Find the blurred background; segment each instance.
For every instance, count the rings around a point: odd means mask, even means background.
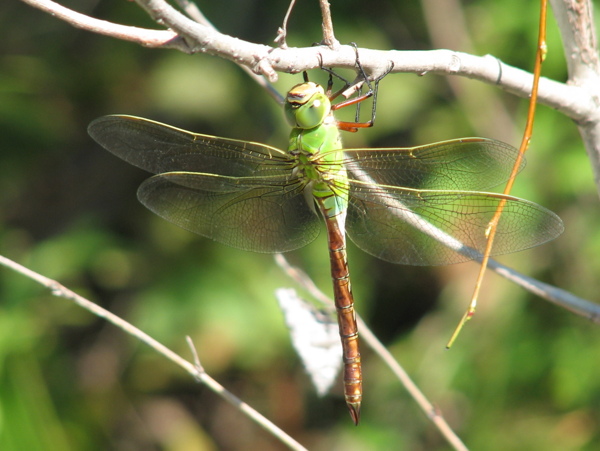
[[[289,131],[279,106],[234,64],[214,57],[151,49],[78,30],[18,1],[0,3],[0,254],[56,280],[129,321],[184,357],[191,359],[184,336],[191,336],[208,373],[311,450],[445,450],[450,448],[382,362],[363,345],[364,402],[360,427],[351,424],[339,382],[328,397],[318,399],[294,352],[273,292],[278,287],[296,287],[269,256],[235,250],[179,229],[149,212],[135,198],[137,186],[149,175],[104,151],[85,133],[88,122],[111,112],[138,115],[197,132],[286,146]],[[350,245],[349,256],[357,309],[470,448],[490,450],[594,450],[600,448],[600,328],[517,287],[489,271],[478,311],[449,352],[444,347],[469,301],[478,268],[475,263],[433,268],[397,266],[373,258]],[[109,324],[6,268],[0,270],[0,450],[279,450],[285,447],[180,369]],[[499,260],[530,276],[596,301],[600,290],[600,205],[585,151],[572,121],[549,108],[539,107],[526,170],[521,173],[513,193],[550,208],[563,218],[567,231],[555,242]],[[376,49],[423,50],[443,48],[495,56],[511,65],[531,71],[537,35],[538,2],[478,0],[450,2],[382,0],[368,3],[350,0],[331,3],[335,32],[339,41]],[[472,80],[431,75],[393,74],[381,82],[376,127],[345,138],[347,147],[410,146],[465,136],[497,138],[518,146],[528,102]],[[287,1],[259,0],[201,1],[197,5],[222,33],[271,46],[288,6]],[[112,0],[62,1],[90,16],[123,24],[157,28],[135,3]],[[300,48],[321,40],[321,18],[317,2],[299,2],[290,18],[288,44]],[[332,292],[324,235],[314,243],[286,257],[306,271],[326,293]],[[557,28],[550,13],[545,76],[564,82],[566,70]],[[282,73],[276,87],[282,94],[303,77]],[[310,77],[323,83],[327,76],[314,70]]]

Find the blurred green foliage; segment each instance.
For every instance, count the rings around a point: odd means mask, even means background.
[[[288,130],[278,106],[233,64],[213,57],[148,49],[79,30],[18,2],[2,2],[0,9],[0,203],[0,253],[62,283],[130,321],[175,351],[189,357],[184,335],[192,336],[207,372],[308,447],[317,450],[449,450],[439,434],[381,362],[364,346],[365,395],[362,424],[357,428],[350,423],[338,384],[332,396],[317,399],[293,351],[273,294],[276,287],[293,285],[268,256],[240,252],[187,233],[146,211],[135,199],[135,188],[147,175],[106,153],[85,134],[88,122],[110,112],[140,115],[194,131],[285,146]],[[486,279],[479,310],[449,353],[443,348],[471,294],[477,265],[467,264],[430,269],[395,266],[373,259],[351,246],[349,250],[357,308],[472,450],[594,450],[600,448],[600,328],[529,294],[490,273]],[[280,444],[215,395],[195,383],[178,368],[108,324],[5,268],[0,271],[0,450],[282,450]],[[588,162],[574,124],[558,113],[540,106],[527,170],[520,174],[515,193],[544,205],[561,214],[567,228],[563,237],[543,247],[501,259],[522,272],[594,300],[600,290],[600,209]],[[475,113],[452,92],[446,77],[393,74],[382,81],[377,126],[346,140],[352,146],[407,146],[481,133],[517,144],[527,103],[474,81],[459,80],[465,92],[478,92]],[[419,1],[385,1],[370,3],[351,1],[331,3],[338,40],[381,49],[432,49]],[[478,54],[491,54],[510,64],[529,70],[533,64],[537,16],[537,2],[475,0],[462,3],[470,33]],[[253,42],[272,43],[288,2],[228,0],[219,2],[199,1],[200,8],[221,31]],[[102,2],[70,2],[81,12],[118,23],[154,27],[135,3],[106,0]],[[290,20],[289,45],[306,46],[320,40],[320,13],[316,2],[299,2]],[[322,236],[316,243],[290,255],[328,293],[330,289],[328,258]],[[567,76],[557,31],[551,19],[545,74],[561,81]],[[492,96],[514,121],[513,130],[496,127]],[[282,93],[302,78],[281,73],[277,87]],[[473,114],[489,124],[485,131],[473,127]]]

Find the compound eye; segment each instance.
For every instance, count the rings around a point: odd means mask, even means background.
[[[331,105],[321,86],[309,82],[298,85],[289,91],[284,108],[285,115],[288,122],[292,127],[303,129],[310,129],[321,125],[329,113]]]

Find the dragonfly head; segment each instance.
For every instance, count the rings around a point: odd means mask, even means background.
[[[321,125],[332,109],[330,101],[326,95],[322,86],[312,82],[305,82],[295,86],[287,93],[284,109],[286,118],[288,122],[292,127],[304,129],[310,129]]]

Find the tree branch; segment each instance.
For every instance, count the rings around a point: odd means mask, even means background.
[[[274,48],[263,45],[250,43],[218,32],[187,18],[162,0],[136,0],[150,15],[154,20],[171,28],[185,38],[193,52],[203,52],[222,57],[250,68],[257,73],[263,74],[272,82],[277,81],[277,72],[297,73],[326,66],[353,69],[355,65],[355,52],[353,47],[348,45],[340,46],[334,50],[326,46],[305,48]],[[382,74],[394,63],[393,73],[456,75],[474,79],[498,86],[511,93],[525,98],[529,96],[533,78],[532,74],[505,64],[491,55],[481,57],[449,50],[413,51],[381,51],[360,48],[361,63],[367,73],[374,78]],[[582,120],[598,109],[597,105],[583,90],[544,78],[541,78],[539,90],[539,102],[558,110],[575,120]]]
[[[466,447],[446,421],[441,411],[432,404],[391,353],[381,342],[358,313],[356,317],[360,333],[360,337],[382,360],[395,375],[427,417],[432,422],[442,435],[455,450],[467,451]],[[336,315],[334,301],[324,294],[302,270],[291,265],[283,254],[275,254],[275,261],[278,265],[287,275],[310,293],[315,299],[329,310],[332,315]]]
[[[272,82],[277,81],[277,72],[294,73],[320,68],[321,66],[354,69],[356,60],[354,47],[343,45],[334,50],[324,46],[282,49],[248,42],[223,34],[208,26],[200,24],[188,18],[161,0],[136,0],[158,23],[172,29],[163,31],[138,29],[116,25],[114,29],[107,26],[108,22],[88,18],[95,26],[85,26],[80,14],[69,10],[49,0],[22,0],[81,28],[120,39],[126,39],[147,46],[160,46],[171,47],[187,53],[206,53],[224,58],[251,69],[255,73],[264,75]],[[525,98],[529,96],[533,77],[530,73],[507,65],[491,55],[479,56],[448,50],[412,51],[384,51],[359,48],[361,63],[367,73],[374,78],[382,74],[394,63],[393,73],[433,74],[462,76],[497,86],[513,94]],[[595,97],[591,97],[588,90],[578,86],[570,86],[542,77],[539,90],[539,102],[560,111],[576,121],[588,120],[593,114],[600,114]]]
[[[568,84],[578,88],[588,100],[589,108],[588,113],[578,117],[570,116],[578,122],[579,131],[584,142],[593,171],[596,185],[600,193],[600,65],[598,57],[598,48],[593,19],[593,7],[590,0],[550,0],[561,34],[569,75]]]
[[[328,0],[319,0],[323,20],[322,25],[323,35],[323,39],[322,44],[325,45],[334,50],[340,45],[339,41],[335,37],[333,29],[333,25],[331,16],[330,5]]]
[[[227,401],[277,438],[291,449],[301,451],[306,449],[270,421],[230,392],[207,374],[199,363],[195,349],[192,348],[196,362],[192,364],[150,336],[123,319],[96,304],[81,296],[54,280],[46,277],[19,264],[5,257],[0,254],[0,264],[17,272],[36,282],[51,291],[53,295],[72,301],[89,312],[111,323],[126,333],[141,341],[172,362],[183,369],[201,383],[205,385],[222,398]]]
[[[77,28],[103,35],[113,37],[119,39],[136,43],[146,47],[153,47],[172,48],[185,51],[186,47],[184,42],[180,40],[178,35],[174,32],[170,30],[155,30],[115,24],[104,20],[96,19],[69,9],[50,0],[22,0],[23,2],[43,11],[64,21]]]
[[[588,0],[550,0],[561,34],[569,75],[570,81],[577,85],[584,85],[600,73],[600,65],[598,55],[598,49],[593,20],[593,4]]]

